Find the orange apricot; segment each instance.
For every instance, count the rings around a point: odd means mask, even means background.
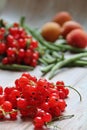
[[[69,32],[70,33],[72,30],[77,29],[83,29],[81,25],[77,22],[73,21],[68,21],[64,23],[61,30],[61,35],[65,38]]]
[[[49,22],[45,24],[44,24],[41,30],[41,34],[44,38],[44,39],[48,41],[53,42],[57,40],[61,32],[61,28],[60,25],[54,22]]]
[[[64,11],[62,12],[60,12],[55,15],[52,21],[57,23],[61,25],[61,26],[66,22],[72,20],[72,18],[70,14],[68,12]]]

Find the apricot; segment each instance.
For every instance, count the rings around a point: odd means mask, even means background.
[[[80,29],[74,29],[76,30],[72,30],[67,36],[66,39],[68,44],[74,47],[81,48],[86,48],[87,46],[87,36],[86,32]]]
[[[45,40],[52,42],[56,41],[58,38],[61,32],[61,28],[60,25],[54,22],[49,22],[45,24],[44,24],[41,30],[41,34]]]
[[[61,30],[61,35],[65,38],[69,32],[70,33],[72,30],[77,29],[83,29],[81,25],[77,22],[73,21],[68,21],[64,23]]]
[[[66,11],[62,11],[62,12],[57,13],[54,17],[52,21],[57,23],[61,25],[61,26],[66,22],[72,20],[72,19],[71,15],[67,12]]]

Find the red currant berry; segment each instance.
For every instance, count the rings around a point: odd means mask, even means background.
[[[13,36],[9,34],[7,37],[7,41],[10,43],[13,43],[14,39],[14,37]]]
[[[2,105],[3,104],[5,100],[5,96],[4,95],[0,95],[0,105]]]
[[[64,91],[66,97],[67,97],[69,93],[69,89],[67,88],[65,88]]]
[[[22,98],[18,98],[17,101],[17,107],[20,109],[26,109],[28,104],[26,100],[27,99]]]
[[[55,109],[55,111],[54,115],[57,117],[61,115],[61,109],[58,107],[53,108]]]
[[[59,100],[57,96],[51,96],[49,99],[49,103],[50,107],[56,107],[58,103],[58,99]]]
[[[59,90],[59,95],[60,99],[65,99],[66,95],[65,94],[62,90]]]
[[[15,22],[13,25],[13,27],[19,27],[19,23]]]
[[[3,119],[4,117],[2,110],[0,110],[0,119]]]
[[[32,58],[38,60],[39,56],[39,53],[38,52],[34,52],[32,55]]]
[[[24,58],[25,54],[25,53],[24,49],[20,48],[22,49],[19,49],[18,55],[20,58]]]
[[[6,44],[4,43],[0,43],[0,54],[4,54],[6,51]]]
[[[11,121],[12,120],[16,120],[17,118],[18,111],[17,113],[17,111],[13,109],[11,112],[12,113],[9,113]]]
[[[45,111],[41,109],[38,109],[36,116],[43,117],[45,113]]]
[[[41,105],[41,109],[42,109],[47,112],[48,112],[50,107],[48,102],[43,102]]]
[[[51,122],[52,118],[52,115],[49,113],[45,113],[43,117],[44,122]]]
[[[0,95],[2,95],[3,91],[3,89],[1,85],[0,87]]]
[[[33,48],[37,48],[38,46],[38,42],[33,40],[31,43],[31,45]]]
[[[9,47],[7,50],[7,56],[11,56],[15,54],[15,50],[13,48]]]
[[[26,57],[30,58],[32,55],[32,51],[29,49],[28,48],[25,52],[25,57]]]
[[[38,117],[38,116],[34,118],[34,123],[35,127],[39,128],[43,127],[44,123],[43,119],[41,118],[43,117]]]
[[[19,86],[25,87],[23,86],[25,86],[29,83],[29,79],[27,77],[23,76],[19,78],[18,82]]]
[[[36,59],[32,59],[31,66],[36,67],[37,63],[37,60]]]
[[[4,64],[8,64],[9,62],[8,57],[4,57],[2,60],[3,65]]]
[[[6,30],[4,29],[6,28],[2,27],[0,28],[0,32],[4,34]]]
[[[8,101],[4,101],[2,105],[2,109],[6,112],[8,112],[12,111],[12,103]]]
[[[19,97],[20,97],[20,91],[15,89],[13,90],[12,90],[10,94],[9,93],[10,98],[14,100]]]
[[[26,65],[30,65],[31,61],[31,58],[27,57],[24,57],[24,64]]]
[[[18,27],[13,27],[9,28],[9,30],[10,34],[14,36],[15,35],[18,33]]]
[[[58,100],[58,106],[62,112],[64,111],[66,106],[66,102],[62,99]]]
[[[21,39],[18,40],[19,49],[20,48],[25,48],[26,46],[26,40],[21,38]]]

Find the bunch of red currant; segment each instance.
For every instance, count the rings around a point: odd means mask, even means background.
[[[28,73],[23,73],[21,77],[20,78],[15,80],[15,85],[12,87],[7,87],[3,90],[2,86],[1,88],[0,86],[0,119],[8,118],[11,119],[16,119],[18,114],[22,116],[23,117],[27,117],[25,116],[32,118],[34,123],[35,127],[41,127],[47,123],[47,122],[51,122],[54,118],[60,116],[65,109],[66,105],[66,103],[64,99],[68,97],[69,91],[67,87],[66,89],[64,82],[62,81],[57,81],[56,84],[50,82],[45,79],[42,78],[38,79],[34,76],[32,76]]]
[[[27,31],[22,27],[20,27],[20,25],[16,23],[15,22],[12,26],[7,29],[5,27],[1,27],[0,30],[0,56],[2,56],[2,61],[0,61],[4,64],[14,64],[12,63],[20,64],[29,65],[35,67],[37,64],[37,60],[38,62],[39,55],[38,51],[36,51],[37,46],[38,48],[38,42],[33,39],[32,36],[28,35]]]

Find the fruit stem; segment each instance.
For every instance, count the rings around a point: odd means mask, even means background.
[[[80,98],[80,101],[82,101],[82,97],[78,90],[70,86],[64,86],[72,89],[76,92],[77,92]]]

